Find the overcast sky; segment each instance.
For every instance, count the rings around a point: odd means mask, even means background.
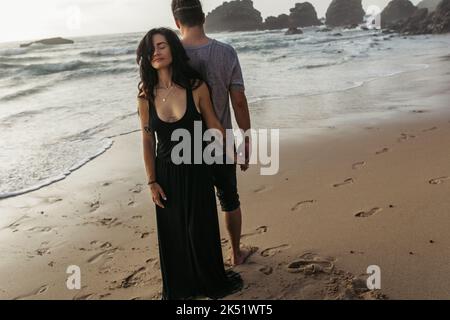
[[[170,0],[0,0],[0,42],[29,40],[55,36],[72,37],[86,35],[143,31],[159,26],[175,27],[170,10]],[[289,12],[296,2],[304,2],[300,0],[253,0],[254,7],[259,10],[264,18],[270,15],[276,15]],[[323,17],[331,0],[309,0],[315,7],[319,17]],[[202,0],[205,14],[224,2],[223,0]],[[390,0],[363,0],[363,5],[366,10],[371,5],[377,5],[382,9]],[[421,0],[411,0],[416,5]]]

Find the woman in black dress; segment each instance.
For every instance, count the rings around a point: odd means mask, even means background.
[[[143,138],[144,160],[152,196],[156,209],[160,262],[163,284],[162,299],[186,299],[198,296],[206,296],[212,298],[220,298],[242,289],[242,280],[238,274],[230,270],[225,272],[222,255],[216,202],[210,165],[194,162],[194,155],[192,151],[191,164],[177,162],[176,156],[172,157],[172,148],[180,142],[171,140],[172,133],[178,129],[186,130],[190,133],[192,145],[194,145],[194,121],[202,121],[203,133],[206,128],[212,128],[220,130],[225,138],[224,131],[214,112],[207,85],[198,73],[189,66],[188,58],[178,37],[172,30],[164,28],[151,29],[141,41],[137,50],[137,62],[140,68],[140,77],[138,101],[138,112],[140,116]],[[155,149],[155,133],[158,141]]]

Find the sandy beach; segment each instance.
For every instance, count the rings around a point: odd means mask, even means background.
[[[318,130],[284,129],[280,130],[280,171],[274,176],[260,176],[258,166],[253,166],[245,173],[239,171],[239,189],[243,212],[243,244],[259,248],[245,264],[235,268],[245,280],[245,288],[228,299],[450,299],[450,218],[450,105],[450,75],[447,58],[441,57],[431,60],[427,69],[374,80],[351,90],[289,100],[290,104],[329,103],[337,106],[352,103],[383,103],[392,105],[391,113],[354,115],[354,119],[339,121],[334,125],[322,124]],[[110,149],[63,180],[33,192],[0,201],[0,248],[2,255],[0,262],[0,299],[160,299],[161,285],[154,208],[146,182],[140,131],[115,138]],[[366,287],[366,268],[375,264],[381,269],[381,290],[369,291]],[[69,291],[66,286],[67,268],[70,264],[80,266],[82,289]],[[221,225],[224,255],[228,249],[225,228]],[[263,102],[282,104],[286,101]]]

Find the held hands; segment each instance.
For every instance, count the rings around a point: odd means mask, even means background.
[[[160,185],[156,182],[150,185],[151,195],[152,193],[152,199],[155,204],[162,208],[165,208],[162,202],[161,198],[165,200],[167,200],[166,196],[163,190]]]

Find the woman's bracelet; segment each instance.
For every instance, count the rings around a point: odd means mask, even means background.
[[[149,185],[153,184],[157,182],[156,180],[151,180],[153,181],[150,181],[146,184]]]

